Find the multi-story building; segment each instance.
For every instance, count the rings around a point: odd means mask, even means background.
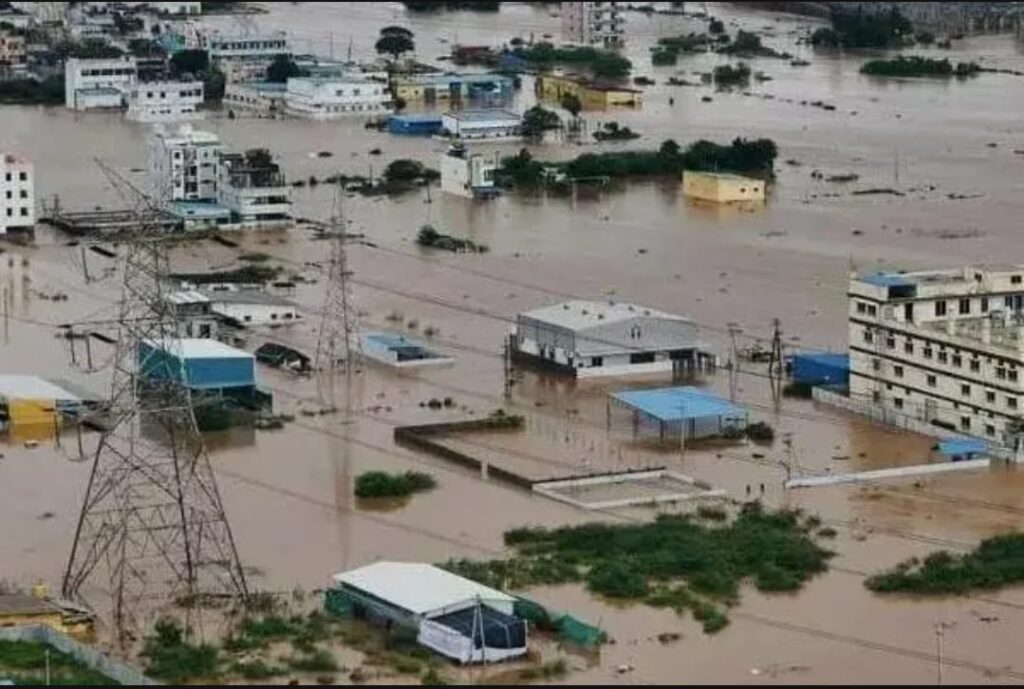
[[[330,77],[294,77],[288,79],[284,100],[286,113],[294,116],[317,120],[329,120],[354,115],[377,115],[391,112],[391,96],[385,84],[356,77],[342,76]]]
[[[14,75],[27,69],[27,57],[25,37],[16,31],[0,30],[0,75]]]
[[[173,132],[157,130],[150,141],[149,150],[150,173],[157,197],[165,202],[178,201],[215,201],[217,197],[217,170],[220,154],[224,148],[217,136],[212,133],[195,130],[190,125],[183,125]]]
[[[137,83],[137,65],[134,57],[126,56],[109,59],[91,59],[69,58],[65,64],[65,80],[66,106],[73,110],[114,109],[123,108],[127,104],[128,96]]]
[[[624,21],[618,2],[561,2],[562,37],[565,41],[578,44],[614,47],[622,44],[624,33]]]
[[[907,273],[881,273],[850,277],[849,298],[850,397],[955,431],[1004,441],[1008,423],[1019,418],[1024,400],[1024,265],[1003,265]]]
[[[490,197],[496,194],[495,175],[498,166],[497,155],[470,154],[463,143],[459,142],[450,147],[448,151],[442,155],[440,168],[441,176],[441,188],[443,192],[468,198]]]
[[[143,122],[168,122],[198,119],[203,115],[200,111],[204,95],[202,81],[158,81],[138,83],[129,94],[127,118]]]
[[[263,115],[271,115],[283,111],[285,103],[286,84],[277,82],[257,81],[244,81],[226,84],[223,100],[224,106],[230,109],[237,109],[249,111]]]
[[[11,154],[0,153],[0,236],[14,230],[31,230],[35,223],[34,165],[29,161]]]
[[[244,228],[269,229],[290,227],[292,223],[290,192],[283,174],[277,164],[262,159],[250,152],[246,154],[222,153],[219,158],[217,185],[217,202],[231,211],[231,224]]]
[[[535,92],[538,98],[549,103],[559,104],[566,95],[572,95],[578,98],[584,111],[613,109],[620,107],[641,108],[643,101],[643,91],[625,85],[594,80],[580,75],[554,73],[538,75],[535,80]]]
[[[291,48],[286,34],[282,32],[261,35],[255,34],[225,34],[215,31],[200,38],[202,46],[208,51],[210,61],[220,68],[229,83],[240,81],[258,80],[265,77],[266,69],[278,55],[291,55]]]
[[[499,74],[450,74],[429,73],[396,76],[391,83],[392,92],[396,99],[428,105],[445,102],[455,108],[469,103],[489,107],[499,107],[510,102],[514,91],[514,83],[510,77]]]

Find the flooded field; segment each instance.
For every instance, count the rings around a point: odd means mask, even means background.
[[[862,587],[865,574],[937,548],[967,549],[982,538],[1020,525],[1024,510],[1024,474],[996,470],[872,487],[844,486],[787,492],[781,489],[787,463],[795,475],[872,469],[928,461],[933,440],[887,429],[803,400],[773,399],[762,365],[743,369],[735,380],[735,400],[777,430],[774,444],[655,450],[606,425],[606,399],[619,383],[573,383],[530,372],[519,373],[510,403],[503,398],[502,339],[517,312],[570,297],[626,299],[692,317],[716,352],[726,357],[728,323],[738,323],[746,338],[767,336],[775,316],[792,347],[845,349],[847,281],[851,268],[946,266],[972,261],[1017,261],[1024,186],[1024,77],[986,73],[968,81],[874,80],[857,73],[864,55],[820,56],[794,41],[810,20],[707,4],[730,28],[771,28],[764,42],[812,61],[806,68],[767,58],[750,62],[773,77],[743,93],[664,85],[669,75],[709,69],[719,56],[682,57],[677,68],[651,67],[647,49],[656,38],[698,29],[697,20],[626,14],[634,72],[654,77],[642,110],[586,115],[593,124],[616,119],[644,135],[632,144],[534,146],[534,155],[554,159],[614,146],[657,147],[664,139],[729,141],[737,136],[773,138],[779,146],[778,179],[766,207],[751,213],[687,205],[676,183],[643,182],[578,200],[509,194],[487,204],[415,192],[395,198],[347,198],[345,214],[373,246],[351,247],[354,293],[364,327],[422,332],[436,327],[433,346],[457,360],[452,368],[400,373],[367,364],[346,395],[354,412],[322,415],[318,382],[261,367],[261,385],[275,396],[275,410],[297,417],[282,430],[220,433],[206,439],[244,564],[255,569],[254,584],[274,590],[323,588],[332,573],[379,559],[437,562],[452,557],[493,558],[503,554],[502,533],[515,526],[584,523],[594,515],[393,444],[396,426],[483,416],[502,406],[527,418],[522,433],[477,433],[451,440],[465,450],[538,479],[630,467],[666,466],[726,490],[734,499],[761,495],[768,504],[804,507],[838,530],[831,570],[796,595],[765,596],[746,589],[727,629],[709,638],[692,619],[649,607],[613,607],[572,586],[531,591],[539,600],[606,628],[617,643],[604,647],[595,667],[572,659],[568,682],[922,683],[936,680],[934,623],[947,620],[944,682],[1020,682],[1024,677],[1017,638],[1024,625],[1024,590],[943,601],[881,598]],[[75,320],[110,333],[120,289],[111,261],[40,227],[32,246],[1,245],[0,285],[13,293],[13,309],[3,333],[0,372],[65,377],[101,394],[108,384],[113,347],[93,343],[94,372],[74,365],[55,325]],[[40,579],[58,587],[89,469],[72,435],[55,442],[46,432],[37,448],[12,439],[0,458],[0,577],[27,586]],[[35,160],[37,195],[70,208],[123,206],[93,161],[98,157],[144,187],[148,129],[113,115],[0,106],[0,150],[15,150]],[[559,32],[549,8],[508,3],[498,17],[463,12],[410,16],[396,3],[274,3],[256,24],[290,31],[298,50],[343,52],[367,58],[379,27],[396,22],[411,27],[425,62],[447,53],[449,43],[487,43]],[[436,168],[442,143],[366,131],[361,121],[322,123],[213,116],[199,126],[216,132],[232,149],[269,146],[291,180],[379,171],[394,157],[415,157]],[[174,251],[173,267],[197,271],[234,265],[241,251],[265,251],[284,272],[305,277],[291,296],[307,314],[296,326],[247,335],[247,350],[271,340],[313,352],[328,247],[298,228],[292,232],[238,235],[239,250],[204,241]],[[440,486],[391,509],[371,509],[352,498],[353,477],[368,469],[429,471]],[[941,54],[1002,68],[1024,69],[1023,44],[1006,35],[968,38]],[[422,251],[412,240],[424,222],[489,245],[488,254],[455,256]],[[322,186],[293,190],[298,216],[326,218],[332,191]],[[649,519],[654,509],[630,508],[603,515],[608,520]],[[856,183],[836,184],[812,178],[811,172],[860,174]],[[730,378],[722,369],[706,383],[728,397]],[[870,187],[899,188],[905,196],[849,194]],[[532,82],[525,78],[515,108],[532,105]],[[423,403],[447,397],[455,406],[435,412]],[[836,105],[834,112],[798,104],[817,99]],[[678,631],[683,639],[666,645],[656,637]],[[209,21],[230,29],[235,19],[217,16]],[[791,454],[780,439],[792,433]]]

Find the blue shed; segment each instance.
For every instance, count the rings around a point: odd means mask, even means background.
[[[442,126],[442,120],[440,115],[428,114],[409,114],[405,115],[393,115],[388,118],[388,130],[390,134],[417,136],[432,136],[440,131]]]
[[[793,355],[792,360],[792,374],[795,382],[813,385],[848,385],[850,368],[849,354],[843,354],[820,352],[808,352]]]
[[[212,339],[174,338],[161,343],[147,342],[140,344],[139,357],[139,369],[142,376],[156,380],[172,380],[183,381],[190,389],[208,391],[256,387],[255,357],[249,353],[232,347]]]

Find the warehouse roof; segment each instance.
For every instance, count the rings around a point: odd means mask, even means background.
[[[282,297],[260,290],[247,289],[249,290],[220,290],[203,292],[212,303],[261,305],[276,306],[294,306],[294,303]]]
[[[690,322],[686,318],[634,304],[627,303],[572,300],[563,303],[536,309],[521,314],[521,316],[559,326],[576,331],[600,325],[641,317],[660,318],[683,322]]]
[[[445,116],[464,122],[490,122],[496,120],[515,121],[517,124],[522,118],[516,113],[508,110],[500,109],[482,109],[480,110],[467,110],[446,112]]]
[[[189,304],[202,304],[209,303],[210,299],[202,293],[196,290],[183,290],[170,293],[167,295],[166,300],[169,303],[177,306]]]
[[[710,393],[691,386],[636,390],[619,392],[612,395],[613,399],[658,420],[668,422],[713,417],[746,417],[746,410]]]
[[[79,400],[77,395],[41,377],[29,375],[0,375],[0,397],[8,399]]]
[[[0,615],[39,615],[59,612],[59,608],[47,601],[30,595],[16,593],[0,595]]]
[[[334,582],[360,590],[416,615],[422,615],[479,599],[484,602],[491,601],[514,602],[513,597],[428,564],[383,561],[333,576]]]
[[[186,359],[215,358],[253,358],[253,355],[245,351],[230,346],[213,339],[205,338],[175,338],[168,341],[166,351],[175,355],[179,354]],[[163,349],[165,347],[157,347]]]

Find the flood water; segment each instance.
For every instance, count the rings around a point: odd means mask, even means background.
[[[643,182],[578,200],[509,194],[486,204],[415,192],[395,199],[346,198],[346,215],[374,246],[353,246],[354,296],[367,328],[436,327],[435,348],[456,358],[454,367],[399,374],[367,365],[348,393],[355,415],[312,415],[320,406],[316,382],[261,368],[277,411],[297,414],[285,429],[210,436],[207,442],[243,561],[259,572],[254,583],[275,590],[323,587],[334,572],[380,559],[436,562],[452,557],[500,556],[504,530],[526,524],[584,523],[591,515],[394,445],[392,435],[397,425],[485,414],[504,405],[501,340],[516,312],[570,297],[626,299],[688,316],[701,324],[710,347],[727,356],[726,325],[737,322],[746,337],[765,337],[778,316],[788,345],[841,350],[846,342],[846,288],[850,268],[948,266],[973,261],[1023,261],[1017,238],[1024,200],[1023,77],[986,73],[968,81],[877,81],[857,74],[864,55],[819,56],[794,41],[810,20],[707,4],[730,28],[771,29],[764,42],[812,61],[801,69],[784,60],[752,60],[773,79],[750,87],[751,95],[663,85],[668,76],[711,69],[718,56],[682,57],[676,67],[650,67],[648,48],[657,37],[700,29],[696,20],[626,14],[634,72],[654,77],[642,110],[585,114],[593,126],[614,119],[644,135],[632,144],[535,146],[539,158],[565,158],[586,150],[744,136],[772,138],[779,145],[778,178],[766,207],[751,212],[702,208],[683,202],[677,183]],[[795,596],[765,596],[746,590],[727,630],[707,638],[692,620],[644,607],[613,608],[570,586],[530,594],[606,628],[618,643],[604,647],[599,665],[569,675],[567,682],[933,682],[936,677],[934,622],[947,620],[945,682],[1005,682],[1024,679],[1017,638],[1024,625],[1024,595],[1019,589],[950,601],[882,600],[862,587],[864,574],[940,547],[960,549],[1022,522],[1024,475],[997,471],[875,487],[830,487],[784,495],[781,485],[787,460],[799,472],[840,472],[927,461],[932,440],[874,426],[804,400],[774,401],[760,367],[737,376],[735,400],[794,440],[791,458],[781,444],[679,451],[647,449],[606,425],[606,395],[617,383],[567,383],[524,371],[508,407],[528,417],[525,432],[469,436],[457,441],[499,464],[543,477],[630,466],[669,466],[742,497],[764,484],[766,502],[806,507],[839,530],[833,569]],[[74,320],[108,332],[120,290],[110,262],[41,227],[31,248],[10,246],[0,258],[0,286],[12,290],[14,307],[0,349],[0,371],[69,378],[99,393],[107,386],[112,348],[93,344],[94,373],[71,365],[69,347],[53,325]],[[41,578],[58,587],[89,468],[70,436],[58,447],[47,433],[35,449],[13,441],[1,449],[0,577],[26,586]],[[98,158],[145,187],[147,129],[118,116],[7,106],[0,108],[0,150],[15,150],[35,160],[38,197],[71,208],[123,205],[93,161]],[[275,3],[255,23],[289,31],[300,50],[347,52],[367,58],[379,27],[400,22],[414,30],[419,54],[426,62],[447,52],[449,42],[487,43],[559,32],[551,9],[507,3],[498,17],[462,12],[410,17],[398,3]],[[381,170],[394,157],[414,157],[436,167],[442,144],[366,131],[361,121],[330,123],[212,117],[198,126],[217,132],[233,149],[269,146],[291,179]],[[206,242],[174,251],[174,267],[198,270],[235,265],[238,251],[265,251],[288,273],[306,277],[291,296],[306,309],[306,320],[287,329],[248,335],[249,350],[269,339],[313,350],[327,246],[298,228],[289,233],[240,234],[241,250]],[[369,469],[430,471],[440,486],[392,510],[369,509],[352,498],[353,477]],[[965,39],[943,55],[999,68],[1024,69],[1021,45],[1008,35]],[[424,222],[489,245],[487,255],[440,255],[421,251],[412,240]],[[331,191],[322,187],[294,189],[298,215],[324,218],[330,211]],[[812,179],[811,172],[860,174],[857,182],[838,184]],[[851,190],[893,186],[905,196],[854,196]],[[601,516],[607,519],[650,518],[650,508],[632,508]],[[433,412],[421,402],[451,396],[457,408]],[[514,108],[532,105],[532,86],[526,78]],[[720,371],[706,383],[727,396],[728,374]],[[684,634],[678,643],[662,645],[655,636],[669,630]],[[836,105],[834,112],[798,104],[818,100]],[[237,20],[218,16],[211,23],[230,29]]]

